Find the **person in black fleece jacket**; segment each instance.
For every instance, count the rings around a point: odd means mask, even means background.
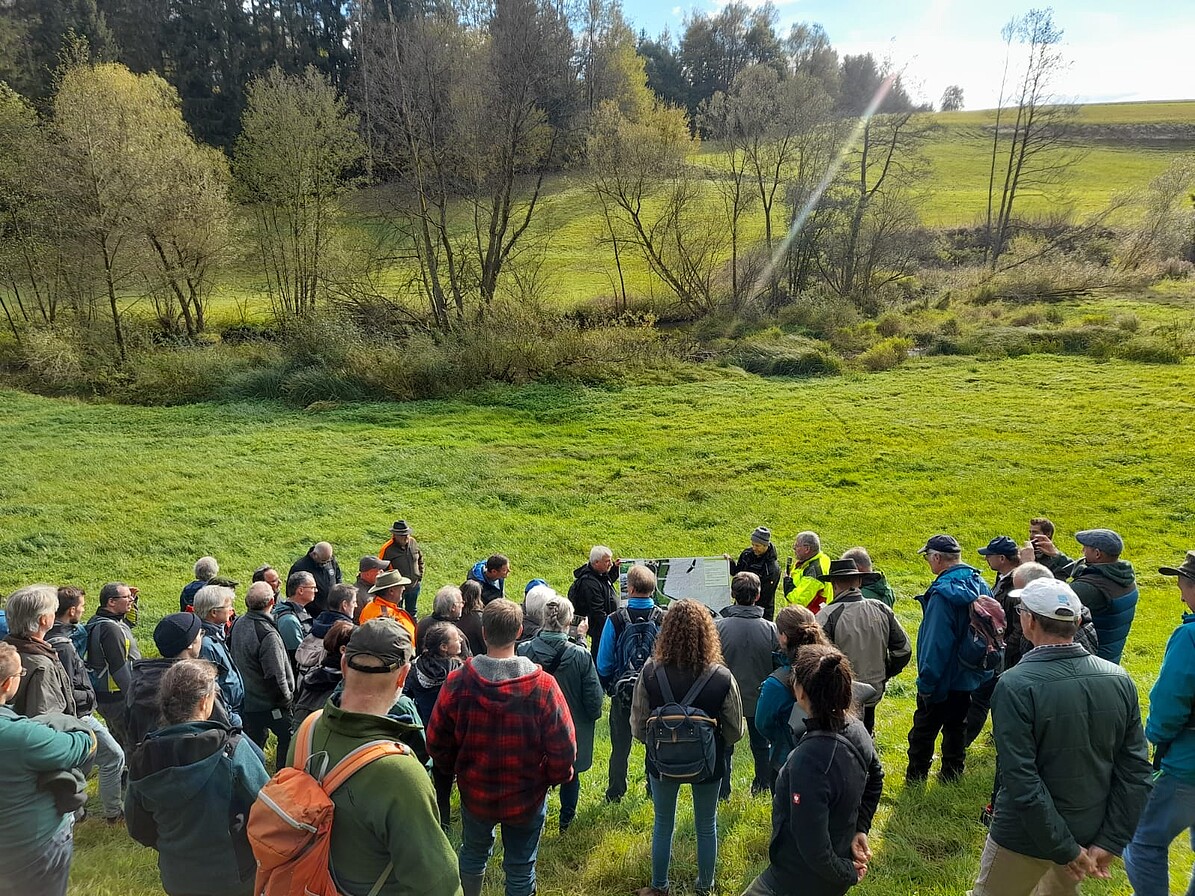
[[[793,664],[793,688],[795,697],[808,714],[806,730],[779,775],[773,805],[773,831],[769,846],[770,865],[746,890],[742,896],[841,896],[866,875],[871,856],[867,835],[882,792],[883,774],[872,740],[861,722],[849,714],[853,684],[849,661],[837,649],[824,645],[811,645],[800,650]]]

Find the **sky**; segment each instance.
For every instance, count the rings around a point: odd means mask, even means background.
[[[1055,25],[1063,30],[1062,52],[1071,64],[1055,86],[1059,101],[1084,103],[1195,98],[1195,0],[1023,0],[1019,3],[1005,0],[773,0],[779,15],[778,32],[786,34],[790,25],[802,21],[820,23],[839,55],[869,52],[904,72],[903,81],[913,98],[937,103],[946,87],[955,83],[963,88],[966,109],[993,108],[997,102],[1005,51],[1000,33],[1004,23],[1034,6],[1053,6]],[[678,41],[691,11],[714,14],[725,2],[700,0],[679,5],[675,0],[624,0],[624,12],[636,30],[643,29],[653,36],[667,27]],[[762,5],[763,0],[746,0],[750,7]]]

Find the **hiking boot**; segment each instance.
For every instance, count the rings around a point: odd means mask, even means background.
[[[481,896],[484,880],[484,873],[480,874],[460,873],[461,887],[464,896]]]
[[[650,885],[639,889],[634,896],[669,896],[669,888],[660,889]]]
[[[125,817],[123,812],[116,815],[108,817],[104,819],[107,824],[111,826],[123,825],[125,821]]]

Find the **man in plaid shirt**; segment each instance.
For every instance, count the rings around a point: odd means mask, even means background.
[[[536,890],[535,862],[546,813],[546,794],[550,786],[571,781],[576,753],[575,731],[568,706],[556,680],[527,658],[516,655],[514,646],[522,630],[522,607],[502,597],[486,605],[482,615],[482,631],[488,654],[475,656],[447,678],[427,726],[427,746],[437,768],[456,776],[461,799],[463,841],[458,861],[464,896],[479,896],[498,824],[502,824],[503,866],[506,876],[506,896],[531,896]]]

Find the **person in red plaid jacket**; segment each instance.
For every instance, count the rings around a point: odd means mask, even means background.
[[[503,866],[506,876],[506,896],[531,896],[536,890],[535,862],[546,813],[546,795],[549,787],[571,781],[576,753],[575,732],[568,705],[554,677],[526,658],[515,654],[515,644],[522,630],[522,607],[502,597],[486,605],[482,615],[482,632],[488,654],[475,656],[447,677],[427,727],[427,746],[437,768],[457,777],[461,806],[463,840],[458,862],[464,896],[479,896],[494,843],[496,826],[502,824]]]

